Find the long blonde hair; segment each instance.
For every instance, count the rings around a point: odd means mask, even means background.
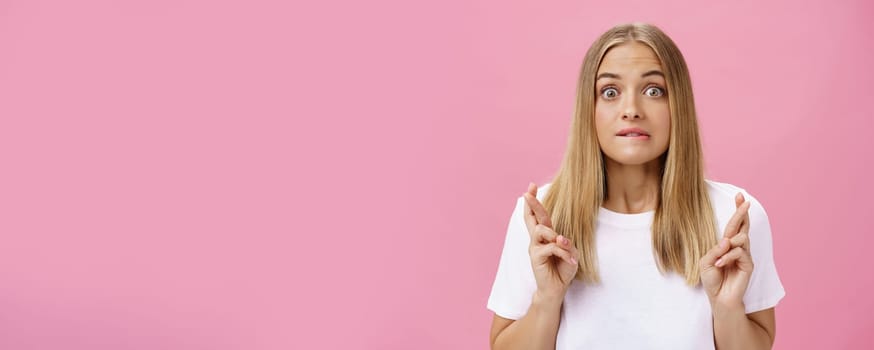
[[[648,24],[633,23],[614,26],[598,38],[585,55],[578,82],[576,107],[564,158],[543,201],[551,216],[555,231],[570,238],[581,253],[578,272],[575,278],[594,283],[600,283],[595,245],[595,221],[606,194],[606,176],[603,155],[598,142],[594,124],[596,75],[603,57],[610,48],[631,41],[637,41],[650,47],[660,59],[666,79],[671,120],[668,150],[661,156],[662,172],[659,196],[652,227],[652,241],[654,257],[662,274],[672,271],[684,276],[689,285],[696,286],[700,279],[698,260],[717,243],[715,217],[709,198],[704,177],[703,153],[700,140],[689,73],[683,56],[673,41],[657,27]]]

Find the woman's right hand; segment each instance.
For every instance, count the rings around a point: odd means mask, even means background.
[[[524,196],[526,202],[524,219],[531,238],[529,252],[537,286],[537,293],[548,298],[562,300],[568,288],[578,270],[578,261],[579,253],[575,246],[565,237],[556,233],[553,229],[549,213],[537,198],[537,186],[532,182]]]

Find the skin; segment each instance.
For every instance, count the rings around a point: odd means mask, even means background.
[[[595,126],[600,146],[604,154],[608,188],[603,207],[621,213],[638,213],[655,209],[658,202],[660,158],[668,149],[671,123],[666,84],[660,60],[648,46],[634,41],[611,48],[604,57],[597,73],[596,89]],[[517,321],[494,315],[490,336],[491,349],[554,349],[563,299],[577,269],[576,257],[579,253],[568,239],[554,231],[546,208],[536,199],[537,187],[531,183],[525,195],[525,223],[532,240],[528,249],[538,286],[527,314]],[[776,325],[773,307],[746,315],[742,299],[754,267],[749,251],[749,204],[739,192],[735,199],[737,210],[726,227],[722,240],[700,259],[702,285],[710,302],[713,316],[715,344],[717,349],[771,349],[775,337]],[[617,131],[630,127],[642,128],[650,137],[644,140],[617,136]]]

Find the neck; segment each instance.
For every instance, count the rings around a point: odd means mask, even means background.
[[[632,214],[655,210],[659,200],[660,176],[661,165],[659,158],[644,164],[636,165],[627,165],[616,162],[604,156],[607,181],[607,192],[602,206],[611,211]]]

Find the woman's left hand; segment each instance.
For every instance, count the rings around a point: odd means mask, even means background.
[[[743,306],[743,298],[752,274],[754,266],[749,247],[749,212],[750,202],[744,200],[743,194],[738,193],[735,198],[737,210],[727,225],[722,240],[702,257],[699,262],[701,274],[701,281],[712,306],[716,305],[729,306]]]

